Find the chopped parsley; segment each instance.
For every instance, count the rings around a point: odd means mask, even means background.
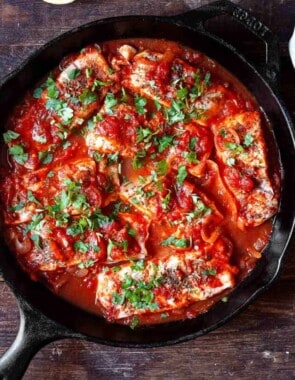
[[[65,101],[54,98],[52,98],[46,101],[46,109],[56,112],[58,116],[60,116],[64,124],[68,125],[73,117],[73,109],[69,107]]]
[[[135,271],[142,271],[144,268],[145,264],[143,260],[137,260],[139,261],[134,261],[131,267],[132,270]]]
[[[239,154],[245,151],[244,150],[244,149],[242,145],[235,143],[229,142],[225,142],[224,144],[227,149],[234,152],[234,153]]]
[[[16,139],[20,136],[20,134],[11,130],[6,131],[8,132],[3,133],[4,142],[7,144],[12,141]]]
[[[161,153],[168,147],[173,145],[173,141],[175,137],[174,135],[165,135],[157,140],[156,142],[158,146],[158,150],[160,154]]]
[[[115,247],[122,248],[122,250],[126,253],[128,250],[128,241],[126,240],[120,241],[122,242],[115,241],[111,239],[108,239],[107,251],[107,255],[110,256],[112,252]]]
[[[244,136],[243,145],[246,147],[250,147],[253,143],[254,139],[253,136],[248,133]]]
[[[22,165],[26,163],[28,159],[28,153],[25,153],[24,148],[23,146],[19,144],[15,144],[9,148],[9,154],[13,156],[13,158],[18,164]]]
[[[146,113],[147,111],[145,107],[147,103],[147,99],[143,98],[145,97],[141,97],[138,95],[136,95],[134,99],[134,103],[136,110],[139,115],[142,115]]]
[[[74,80],[81,72],[82,71],[76,68],[73,69],[67,73],[68,79],[70,80]]]
[[[22,210],[25,206],[25,204],[24,203],[20,203],[18,204],[17,204],[13,206],[9,209],[10,210],[8,211],[15,212]]]
[[[41,212],[41,214],[34,214],[31,221],[30,222],[26,227],[24,231],[25,231],[26,234],[29,231],[39,231],[42,229],[44,222],[44,216]]]
[[[43,164],[48,164],[52,162],[53,158],[53,154],[51,152],[47,151],[40,151],[39,153],[38,151],[38,155],[39,161]]]
[[[182,100],[186,99],[186,98],[188,95],[188,89],[186,88],[179,88],[181,89],[177,90],[177,94],[176,92],[177,98],[178,98]]]
[[[164,159],[156,163],[157,169],[157,174],[161,176],[165,175],[168,171],[168,164],[166,160]]]
[[[129,228],[127,231],[127,232],[130,236],[135,237],[136,235],[136,230],[132,228]]]
[[[104,159],[104,155],[100,153],[95,151],[92,155],[95,161],[98,162],[102,161]]]
[[[154,276],[149,282],[145,282],[141,280],[136,280],[127,274],[125,275],[124,281],[121,282],[122,294],[114,293],[112,299],[114,304],[119,304],[121,305],[125,302],[129,302],[134,308],[139,309],[156,310],[159,308],[158,304],[154,300],[154,295],[153,290],[160,285],[162,278]],[[115,303],[119,301],[121,303]]]
[[[139,126],[136,132],[136,142],[139,143],[143,142],[148,143],[151,139],[153,135],[153,131],[148,128],[146,128]]]
[[[192,222],[192,220],[193,220],[206,215],[210,215],[212,211],[211,208],[207,207],[201,199],[196,194],[192,194],[192,198],[194,206],[195,206],[194,210],[193,210],[186,214],[186,217],[187,221]]]
[[[91,77],[93,73],[93,69],[90,68],[86,68],[85,73],[86,77],[89,78]]]
[[[41,238],[40,235],[36,234],[31,234],[30,238],[32,238],[30,239],[34,242],[35,246],[39,249],[42,249],[40,242]]]
[[[53,99],[57,99],[59,95],[59,91],[58,90],[55,82],[52,77],[48,77],[45,83],[45,85],[47,89],[47,94],[48,98]]]
[[[215,276],[217,273],[216,269],[212,268],[208,269],[206,269],[201,272],[206,276]]]
[[[189,149],[192,151],[194,151],[196,146],[197,140],[197,138],[195,137],[191,137],[189,143]]]
[[[166,118],[169,125],[171,125],[175,123],[184,121],[186,116],[185,117],[185,113],[183,111],[185,107],[185,103],[180,99],[176,100],[173,100],[170,108],[166,109]]]
[[[169,191],[162,201],[162,206],[163,210],[167,210],[168,209],[171,198],[171,192],[169,189]]]
[[[92,92],[95,88],[100,87],[104,87],[111,84],[111,82],[104,82],[97,79],[95,79],[94,82],[92,89]]]
[[[118,163],[119,159],[119,152],[115,152],[117,153],[112,153],[107,155],[107,165],[110,166],[116,163]]]
[[[234,157],[229,157],[226,161],[227,165],[231,166],[235,165],[236,161]]]
[[[192,151],[188,152],[183,152],[183,154],[182,154],[184,158],[186,158],[189,164],[197,163],[200,161],[197,158],[197,153],[195,151]]]
[[[186,168],[186,166],[184,165],[180,165],[178,168],[177,178],[176,176],[177,182],[178,184],[182,184],[187,176],[188,174]]]
[[[138,326],[139,322],[139,318],[136,316],[134,317],[133,318],[133,319],[130,325],[130,327],[132,330],[136,328]]]
[[[156,109],[159,111],[161,108],[162,107],[160,102],[156,99],[154,99],[154,104]]]
[[[118,102],[117,100],[112,93],[107,93],[105,97],[105,102],[104,102],[106,110],[106,113],[111,115],[112,113],[113,115],[113,110],[115,106],[116,106]]]
[[[27,194],[27,197],[28,201],[36,204],[40,206],[42,206],[42,205],[36,198],[33,194],[31,190],[29,190]]]
[[[211,85],[211,74],[208,72],[207,72],[204,77],[204,85],[207,87]]]
[[[136,155],[132,161],[132,165],[133,169],[137,170],[141,168],[142,168],[144,161],[145,156],[146,158],[146,152],[144,151],[138,151],[136,154]]]
[[[187,248],[189,246],[188,241],[187,239],[181,239],[177,238],[174,236],[170,236],[170,237],[163,241],[161,243],[162,246],[170,246],[170,245],[174,246],[178,248]]]
[[[35,89],[33,93],[33,97],[36,99],[40,99],[43,92],[43,89],[40,87],[39,87]]]
[[[85,243],[82,241],[76,241],[74,244],[74,248],[75,250],[83,253],[87,253],[89,249],[89,244]]]
[[[94,265],[95,261],[91,259],[89,259],[84,262],[82,262],[77,265],[79,269],[86,269],[92,267]]]
[[[96,101],[97,100],[97,96],[96,94],[89,91],[89,89],[85,88],[82,93],[79,97],[80,102],[85,106],[90,104]]]
[[[120,293],[115,292],[114,294],[113,292],[112,299],[112,303],[115,305],[122,305],[124,303],[125,299],[124,295],[118,294]]]
[[[45,144],[47,141],[46,136],[44,135],[33,134],[32,139],[33,137],[33,140],[41,144]]]

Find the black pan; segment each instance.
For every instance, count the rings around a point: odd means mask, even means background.
[[[263,290],[267,289],[277,276],[291,239],[294,227],[294,192],[295,184],[294,161],[295,143],[291,120],[278,94],[279,61],[278,56],[278,40],[269,29],[248,12],[228,1],[218,1],[180,15],[169,17],[138,16],[114,18],[97,21],[83,26],[66,33],[47,44],[25,62],[0,85],[0,125],[4,125],[9,112],[26,91],[35,84],[66,55],[88,44],[112,39],[137,37],[162,38],[174,40],[203,52],[221,64],[242,81],[254,95],[270,120],[279,150],[283,174],[283,184],[279,211],[274,221],[271,239],[254,270],[231,294],[227,303],[219,302],[206,313],[194,319],[170,323],[158,326],[143,327],[133,330],[125,326],[109,324],[103,319],[83,311],[60,299],[40,284],[32,282],[20,268],[4,243],[1,243],[0,258],[0,268],[5,280],[13,291],[18,301],[20,310],[20,327],[16,340],[0,361],[0,378],[16,380],[22,376],[30,360],[37,350],[50,341],[63,338],[82,338],[102,344],[126,347],[150,347],[174,344],[198,337],[222,325],[254,300]],[[228,43],[204,30],[204,20],[223,14],[229,14],[265,43],[265,63],[260,67],[255,67]]]

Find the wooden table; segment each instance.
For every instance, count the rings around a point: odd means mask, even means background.
[[[28,369],[24,379],[117,379],[121,378],[142,379],[253,379],[295,379],[295,337],[294,310],[295,248],[293,244],[278,282],[240,315],[224,326],[206,336],[177,346],[149,349],[127,349],[102,346],[83,341],[64,340],[52,343],[45,347],[35,356]],[[211,1],[195,0],[167,1],[163,0],[78,0],[73,4],[66,6],[53,6],[38,0],[0,0],[0,79],[10,72],[32,52],[49,40],[65,31],[84,23],[105,17],[134,14],[174,15],[194,8]],[[295,19],[295,0],[247,0],[235,2],[252,11],[279,36],[282,62],[282,95],[293,116],[295,111],[295,76],[287,52],[287,42],[291,34]],[[19,317],[14,297],[4,282],[0,280],[0,355],[4,352],[14,339],[17,330]],[[223,19],[209,24],[213,29],[247,51],[256,60],[261,59],[261,45],[237,25]]]

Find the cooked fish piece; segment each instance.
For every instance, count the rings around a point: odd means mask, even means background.
[[[124,103],[120,104],[118,100],[111,95],[111,99],[114,100],[114,107],[109,108],[106,100],[99,113],[101,117],[98,121],[94,121],[92,128],[85,131],[85,138],[87,146],[92,150],[104,154],[120,152],[120,155],[124,157],[132,157],[136,152],[136,138],[137,128],[145,122],[145,118],[144,115],[139,115],[136,111],[133,105]]]
[[[15,175],[7,177],[3,186],[6,188],[4,203],[6,204],[5,219],[5,224],[18,224],[30,221],[35,214],[45,210],[56,213],[61,212],[71,215],[78,215],[99,207],[105,207],[112,201],[117,198],[116,193],[107,191],[110,187],[114,190],[119,187],[118,169],[117,164],[113,165],[108,165],[105,161],[98,164],[91,158],[84,158],[70,161],[66,164],[50,168],[43,168],[33,172],[21,176]]]
[[[151,259],[146,261],[132,262],[121,265],[115,271],[111,268],[106,269],[97,275],[98,282],[96,296],[96,303],[101,307],[104,314],[109,320],[117,320],[131,316],[152,313],[158,313],[186,306],[194,302],[207,299],[225,290],[233,287],[235,283],[234,276],[236,269],[226,262],[222,262],[214,258],[214,251],[212,260],[206,260],[202,255],[202,251],[184,252],[180,254],[172,254],[168,257]]]
[[[70,128],[74,127],[78,127],[98,109],[104,98],[104,97],[111,87],[115,91],[117,79],[116,74],[111,74],[111,69],[107,63],[101,51],[100,47],[96,45],[84,48],[79,54],[68,59],[60,65],[61,71],[56,78],[49,77],[46,83],[46,87],[41,97],[46,105],[47,110],[51,112],[55,120]]]
[[[241,228],[245,226],[257,226],[274,215],[278,207],[278,197],[271,182],[269,174],[269,168],[267,162],[267,154],[259,112],[244,112],[235,115],[226,117],[223,121],[213,126],[215,144],[218,160],[222,163],[221,172],[226,184],[237,200],[239,207],[238,221]]]
[[[62,268],[67,270],[74,266],[77,269],[89,268],[99,261],[105,260],[106,256],[106,244],[100,233],[99,229],[88,229],[79,234],[76,227],[81,219],[77,217],[71,223],[63,226],[56,226],[56,221],[52,218],[47,216],[43,213],[35,214],[31,222],[17,226],[8,227],[5,238],[9,245],[13,248],[21,263],[26,268],[30,268],[31,275],[33,276],[40,272],[55,271]]]
[[[127,68],[122,82],[123,86],[136,93],[151,99],[159,101],[163,105],[167,107],[170,106],[174,91],[172,87],[167,82],[164,86],[159,86],[157,79],[160,75],[161,81],[170,82],[170,70],[173,57],[174,59],[174,54],[170,51],[165,54],[148,50],[144,51],[139,53],[132,57],[131,68]]]

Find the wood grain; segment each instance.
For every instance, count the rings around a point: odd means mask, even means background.
[[[221,328],[201,338],[175,346],[150,349],[126,349],[103,346],[84,341],[65,340],[52,343],[43,348],[32,360],[24,379],[68,380],[73,379],[176,379],[251,379],[262,380],[267,379],[282,380],[295,378],[295,328],[294,324],[295,308],[295,245],[293,244],[279,279],[276,284],[241,314]],[[38,0],[0,0],[0,80],[15,68],[40,46],[59,34],[81,24],[101,18],[121,15],[138,14],[170,15],[177,14],[210,2],[202,0],[183,0],[175,1],[153,0],[78,0],[74,3],[66,6],[54,6]],[[287,42],[291,34],[295,18],[295,2],[291,0],[246,0],[234,2],[252,11],[279,36],[282,65],[281,87],[282,96],[291,113],[295,117],[295,75],[287,54]],[[263,51],[260,43],[235,23],[225,18],[220,18],[209,22],[207,27],[245,51],[255,61],[263,60]],[[17,306],[13,295],[5,283],[0,278],[0,355],[4,352],[12,342],[16,333],[19,319]]]

